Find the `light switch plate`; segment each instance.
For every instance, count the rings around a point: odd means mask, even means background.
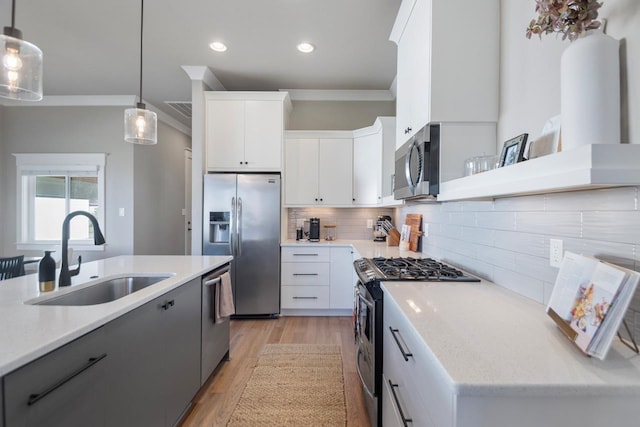
[[[563,257],[563,241],[559,239],[550,239],[550,265],[554,267],[560,267]]]
[[[373,227],[373,220],[371,219],[367,219],[366,224],[366,228],[368,229],[372,229]]]

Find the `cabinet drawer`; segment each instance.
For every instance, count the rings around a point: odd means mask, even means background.
[[[281,293],[281,308],[288,309],[325,309],[329,308],[330,300],[330,288],[327,286],[282,286]]]
[[[330,263],[302,262],[282,262],[281,279],[281,283],[284,285],[304,285],[327,286],[329,285],[330,277]]]
[[[330,247],[283,247],[281,251],[281,258],[282,262],[330,262]]]
[[[408,426],[431,427],[437,427],[430,418],[423,413],[418,413],[414,400],[408,400],[411,396],[412,390],[406,386],[406,380],[399,380],[390,378],[384,373],[382,388],[382,423],[384,427],[404,427]]]
[[[414,419],[414,425],[420,425],[428,419],[440,427],[451,427],[453,406],[452,402],[453,394],[451,387],[437,360],[429,351],[421,337],[414,330],[393,299],[389,298],[385,295],[384,301],[383,352],[384,374],[395,383],[401,384],[408,391],[403,394],[408,409]]]
[[[5,417],[6,427],[19,426],[65,426],[100,425],[104,423],[105,413],[105,395],[104,378],[105,368],[108,357],[102,327],[20,368],[4,377]]]

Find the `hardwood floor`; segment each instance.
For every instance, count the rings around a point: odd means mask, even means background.
[[[347,409],[347,427],[366,427],[370,426],[355,365],[355,353],[356,349],[353,336],[352,321],[350,317],[281,317],[277,319],[253,320],[232,320],[231,325],[230,361],[223,361],[195,398],[193,407],[182,423],[181,427],[226,426],[236,404],[240,397],[264,346],[269,343],[314,344],[341,344],[342,352],[345,396]]]

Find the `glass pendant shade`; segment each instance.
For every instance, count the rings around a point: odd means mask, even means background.
[[[157,144],[157,114],[145,108],[145,104],[139,102],[135,108],[130,108],[125,110],[124,120],[125,130],[125,141],[136,144],[149,145],[153,145]]]
[[[23,101],[40,101],[43,97],[42,91],[43,57],[42,51],[35,45],[21,39],[20,31],[11,27],[4,27],[4,34],[0,36],[0,56],[1,60],[0,67],[1,71],[0,78],[0,97]]]

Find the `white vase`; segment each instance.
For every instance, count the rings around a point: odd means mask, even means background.
[[[600,29],[587,31],[584,36],[572,42],[563,52],[561,60],[561,138],[563,151],[570,150],[579,146],[593,144],[607,144],[620,143],[620,86],[619,41],[605,34]]]

